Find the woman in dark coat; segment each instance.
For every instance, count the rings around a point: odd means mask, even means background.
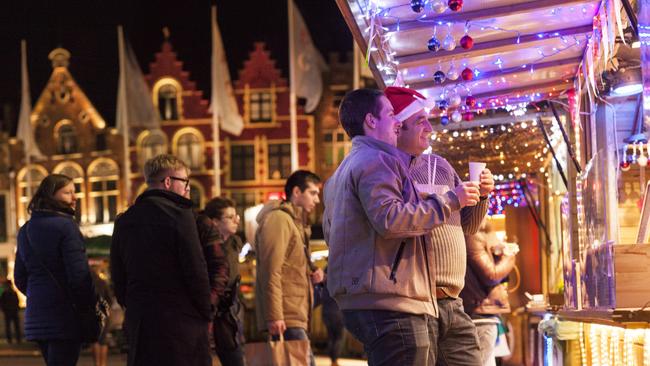
[[[77,224],[73,221],[76,198],[74,185],[71,179],[65,175],[51,174],[43,180],[28,206],[31,218],[19,231],[17,239],[18,243],[14,273],[15,283],[19,290],[27,296],[27,307],[25,313],[25,335],[27,340],[38,342],[47,365],[67,366],[76,365],[82,344],[79,319],[76,312],[90,311],[94,306],[96,299],[82,237]]]

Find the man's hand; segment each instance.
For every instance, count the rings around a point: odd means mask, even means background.
[[[324,281],[324,271],[323,273],[322,269],[319,268],[315,270],[315,271],[311,273],[310,278],[311,276],[311,281],[313,285],[320,283]]]
[[[479,199],[479,185],[475,182],[467,181],[469,182],[463,182],[459,185],[454,188],[453,191],[456,195],[460,203],[461,208],[468,206],[474,206],[478,203]]]
[[[493,190],[495,186],[492,173],[489,169],[485,169],[481,172],[480,179],[480,196],[482,197],[486,197]]]
[[[278,336],[286,331],[287,328],[285,323],[284,320],[274,320],[276,321],[271,321],[267,322],[267,324],[268,330],[270,335]]]

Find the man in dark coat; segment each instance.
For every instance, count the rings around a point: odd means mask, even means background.
[[[14,331],[16,336],[16,341],[20,343],[21,341],[21,334],[19,320],[19,300],[16,292],[12,286],[12,281],[8,280],[5,283],[3,292],[0,296],[0,306],[4,315],[6,335],[8,343],[12,343],[14,337],[12,336],[11,325],[13,324]]]
[[[189,195],[189,170],[183,162],[171,155],[158,155],[145,163],[144,174],[149,189],[136,199],[136,203],[116,220],[111,249],[111,268],[117,300],[126,309],[125,326],[129,345],[128,366],[143,365],[171,366],[194,365],[207,366],[211,364],[208,340],[208,327],[213,311],[210,301],[210,290],[206,266]]]

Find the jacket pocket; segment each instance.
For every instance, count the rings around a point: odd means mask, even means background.
[[[394,284],[397,284],[397,280],[396,275],[403,253],[406,242],[402,241],[398,249],[394,260],[392,264],[390,273],[389,278]]]

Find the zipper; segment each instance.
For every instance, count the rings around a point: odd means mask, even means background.
[[[391,267],[391,271],[390,273],[389,280],[392,280],[394,284],[397,284],[396,273],[400,262],[403,255],[404,248],[406,243],[405,241],[402,241],[398,250],[396,254],[396,256]]]
[[[428,254],[426,246],[426,243],[424,239],[424,236],[420,236],[421,241],[424,253],[425,260],[427,272],[427,278],[429,286],[429,289],[431,301],[434,305],[435,307],[435,300],[432,293],[431,288],[432,288],[431,283],[430,269],[429,267]]]

